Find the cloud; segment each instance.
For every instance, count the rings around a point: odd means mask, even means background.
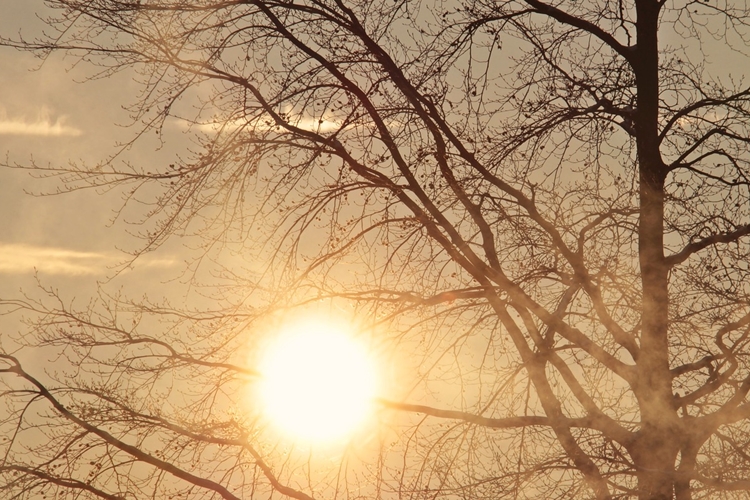
[[[22,135],[45,136],[80,136],[83,132],[79,129],[65,124],[66,116],[59,116],[53,122],[50,111],[46,107],[42,107],[39,111],[37,117],[32,121],[28,121],[25,116],[9,118],[5,109],[0,108],[0,135]]]
[[[270,121],[261,121],[259,120],[252,124],[246,121],[237,120],[222,123],[218,122],[212,122],[195,124],[183,123],[182,126],[193,128],[205,132],[213,133],[221,129],[232,131],[242,128],[246,128],[249,130],[262,131],[276,129],[276,124]],[[342,126],[341,122],[324,119],[320,120],[306,117],[302,117],[297,119],[288,121],[290,124],[304,130],[319,133],[325,133],[339,130]]]
[[[270,130],[284,130],[266,116],[261,118],[257,118],[252,122],[240,119],[222,122],[218,120],[198,123],[185,120],[179,120],[177,125],[181,128],[188,128],[198,130],[202,132],[213,133],[222,130],[231,132],[243,128],[249,131],[260,132]],[[313,118],[303,113],[295,115],[285,111],[287,123],[302,130],[323,134],[345,130],[364,125],[364,122],[343,124],[344,122],[335,118],[324,116],[320,118]],[[390,118],[385,120],[386,127],[393,130],[400,129],[406,126],[407,122],[399,119]]]
[[[51,247],[44,247],[21,244],[6,244],[0,243],[0,274],[24,274],[36,271],[47,274],[70,275],[85,275],[100,274],[107,271],[107,267],[115,266],[123,261],[123,254],[110,254],[99,252],[87,252]],[[150,258],[146,257],[138,260],[138,267],[167,267],[176,264],[175,259],[163,258]]]
[[[260,132],[270,130],[281,130],[268,114],[260,117],[255,117],[250,121],[241,119],[222,121],[217,118],[213,121],[199,122],[191,122],[184,120],[179,121],[180,126],[199,130],[199,131],[212,133],[220,130],[233,131],[242,128],[252,131]],[[321,117],[313,117],[303,111],[296,111],[288,106],[284,106],[279,111],[282,117],[291,125],[303,130],[319,133],[326,133],[341,130],[343,122],[326,114]]]
[[[17,274],[32,272],[36,269],[43,273],[73,275],[92,274],[100,272],[108,259],[104,254],[93,252],[82,252],[64,249],[47,247],[40,247],[18,244],[0,244],[0,273]]]

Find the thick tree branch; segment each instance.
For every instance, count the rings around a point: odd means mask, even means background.
[[[538,12],[563,23],[589,33],[595,36],[628,61],[632,62],[635,55],[634,47],[628,47],[623,45],[610,34],[595,24],[567,13],[555,7],[538,0],[523,0],[529,5],[533,7]]]
[[[681,109],[672,115],[663,127],[659,135],[659,140],[663,141],[666,136],[675,124],[682,118],[687,117],[696,110],[707,107],[716,107],[733,103],[740,100],[747,100],[750,96],[750,88],[723,98],[707,98],[701,99]]]
[[[25,372],[16,358],[9,355],[0,353],[0,358],[11,365],[1,372],[14,373],[32,384],[36,389],[41,397],[48,401],[51,406],[63,417],[88,432],[99,437],[108,444],[130,455],[140,461],[157,468],[175,477],[200,487],[214,492],[226,500],[241,500],[223,485],[212,480],[195,475],[172,464],[147,453],[142,450],[119,439],[110,433],[87,422],[70,411],[40,382],[36,378]],[[284,486],[283,493],[299,500],[314,500],[307,495]],[[271,473],[272,482],[282,487]],[[270,474],[270,469],[261,467],[265,474]]]
[[[20,473],[27,476],[32,476],[37,478],[42,482],[47,484],[54,485],[67,489],[84,491],[106,500],[125,500],[129,497],[126,493],[120,494],[112,494],[95,487],[86,482],[64,477],[60,477],[47,472],[38,467],[34,467],[19,465],[0,465],[0,474],[5,473]]]
[[[737,241],[742,237],[750,234],[750,224],[741,226],[734,230],[724,233],[715,234],[698,240],[687,245],[679,252],[665,257],[666,265],[671,268],[685,261],[694,254],[710,246],[720,243],[731,243]]]

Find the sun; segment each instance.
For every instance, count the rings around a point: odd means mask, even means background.
[[[331,442],[350,436],[372,412],[372,405],[376,389],[376,372],[372,359],[364,345],[359,342],[345,329],[333,322],[307,319],[286,326],[266,349],[259,366],[261,377],[259,393],[264,414],[274,426],[291,437],[310,442]]]

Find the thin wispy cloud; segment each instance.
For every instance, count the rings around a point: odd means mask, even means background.
[[[257,132],[280,129],[274,121],[267,115],[259,117],[255,116],[251,121],[243,119],[229,120],[223,120],[209,121],[201,123],[190,122],[183,120],[179,121],[180,126],[211,133],[221,130],[228,131],[234,131],[238,129],[244,129]],[[320,133],[327,133],[341,130],[343,122],[326,114],[318,117],[312,117],[304,111],[295,110],[287,105],[278,110],[283,119],[291,125],[302,130]]]
[[[78,136],[83,134],[82,130],[66,124],[66,116],[60,116],[53,119],[52,115],[48,108],[42,106],[34,119],[29,119],[25,116],[9,117],[5,109],[0,107],[0,135],[20,135],[43,136]]]
[[[227,131],[232,131],[243,129],[250,131],[261,132],[269,130],[283,130],[273,121],[269,117],[257,118],[253,121],[241,120],[220,121],[197,123],[182,120],[178,121],[180,128],[189,128],[210,133],[214,133],[220,130]],[[319,118],[311,117],[303,113],[294,114],[287,112],[281,112],[290,125],[302,130],[323,134],[340,131],[364,125],[364,122],[344,124],[341,120],[327,116]],[[387,118],[384,122],[389,129],[399,129],[405,126],[406,122],[399,119]]]
[[[110,268],[122,262],[124,255],[99,252],[88,252],[52,247],[45,247],[21,244],[6,244],[0,243],[0,274],[26,274],[36,271],[45,274],[67,275],[71,276],[100,274],[104,273]],[[138,267],[166,267],[174,265],[177,261],[167,258],[150,258],[146,257],[138,261]]]
[[[225,130],[233,131],[241,128],[245,128],[249,130],[262,131],[276,129],[278,125],[269,121],[260,121],[250,124],[249,122],[240,120],[225,122],[214,122],[195,124],[184,123],[181,125],[205,132],[215,132],[219,130]],[[307,117],[301,117],[288,121],[291,125],[303,130],[319,133],[325,133],[335,131],[341,129],[342,123],[334,120],[324,119],[315,119]]]

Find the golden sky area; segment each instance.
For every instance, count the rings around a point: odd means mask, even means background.
[[[92,164],[119,153],[118,144],[131,139],[136,130],[122,106],[132,103],[139,87],[129,72],[119,73],[101,80],[86,81],[94,72],[84,65],[71,69],[71,60],[55,54],[42,62],[29,54],[5,48],[0,51],[3,70],[0,76],[0,153],[12,163],[27,164],[31,158],[39,165],[61,165],[71,161]],[[103,278],[118,257],[117,247],[128,249],[133,245],[120,226],[109,227],[120,204],[117,199],[88,192],[73,193],[62,197],[34,198],[23,191],[45,194],[57,190],[56,181],[32,180],[26,172],[3,169],[0,173],[0,207],[5,215],[0,221],[0,274],[13,274],[0,287],[14,291],[24,279],[22,272],[38,264],[37,269],[42,276],[75,276],[94,274],[95,267]],[[150,163],[169,162],[192,145],[185,135],[184,124],[173,121],[168,130],[165,145],[161,146],[150,137],[143,138],[127,151],[127,158],[135,162]],[[27,38],[32,38],[44,28],[37,16],[44,13],[43,1],[0,0],[0,32],[11,35],[20,32]],[[708,64],[716,76],[737,66],[732,60],[742,58],[729,50],[712,50]],[[83,266],[74,253],[93,251],[98,255]],[[662,44],[671,44],[670,33],[662,36]],[[163,256],[164,262],[174,261],[175,255]],[[96,210],[80,210],[81,206],[95,206]],[[309,118],[301,117],[300,126],[304,127]],[[683,44],[685,40],[675,36],[674,43]],[[55,254],[51,260],[42,257]]]
[[[130,102],[138,87],[129,73],[119,74],[99,81],[86,81],[92,74],[89,68],[70,69],[70,60],[54,55],[42,61],[29,54],[5,48],[0,53],[3,70],[0,75],[0,153],[10,164],[62,166],[72,162],[93,164],[122,152],[118,144],[131,139],[136,129],[122,106]],[[128,256],[121,251],[134,250],[133,241],[123,229],[123,217],[117,218],[117,210],[123,205],[118,195],[106,196],[90,191],[82,191],[59,196],[32,196],[54,193],[59,187],[57,180],[32,178],[27,171],[0,169],[0,275],[0,291],[5,297],[23,288],[35,288],[34,271],[47,285],[55,285],[79,297],[95,288],[96,281],[109,279]],[[20,33],[31,38],[44,28],[37,16],[44,13],[44,2],[1,0],[0,32],[7,35]],[[146,289],[172,275],[176,263],[181,261],[182,245],[176,245],[145,260],[135,268],[147,269],[156,282],[147,284],[132,273],[120,276],[123,283]],[[157,151],[156,142],[147,138],[127,151],[127,157],[134,162],[154,162],[173,161],[175,154],[189,145],[182,128],[174,124],[168,147]]]
[[[639,482],[653,489],[699,481],[712,488],[728,469],[749,492],[750,483],[724,459],[747,465],[748,426],[741,422],[727,450],[717,429],[749,410],[746,352],[750,334],[747,268],[748,205],[747,197],[748,91],[728,98],[719,82],[744,71],[745,56],[713,32],[700,41],[684,30],[690,12],[673,6],[661,21],[672,30],[635,42],[634,10],[612,2],[556,2],[585,16],[571,25],[561,13],[527,2],[385,2],[345,7],[346,1],[321,10],[241,2],[179,11],[130,3],[116,17],[144,37],[119,55],[159,61],[99,77],[100,69],[121,62],[106,49],[100,67],[54,51],[47,59],[0,47],[0,150],[7,168],[0,168],[0,366],[3,384],[32,384],[8,353],[55,390],[41,391],[18,429],[18,443],[49,439],[33,453],[50,455],[51,473],[82,474],[103,488],[119,488],[118,477],[143,480],[141,492],[192,494],[194,485],[229,500],[235,490],[259,499],[280,493],[300,500],[504,498],[578,498],[583,490],[604,499]],[[0,36],[32,39],[43,30],[43,1],[0,0]],[[0,433],[25,417],[27,392],[17,390],[16,415],[0,415]],[[130,37],[82,25],[83,35],[114,44]],[[724,405],[734,408],[713,420],[701,417]],[[722,2],[696,2],[713,16]],[[690,107],[705,92],[721,96]],[[664,174],[638,176],[644,164]],[[492,13],[521,8],[499,21]],[[742,161],[714,163],[721,156]]]
[[[21,290],[33,296],[40,285],[60,290],[64,297],[82,302],[96,291],[99,282],[135,295],[145,293],[185,300],[184,284],[174,280],[190,253],[181,243],[169,244],[155,253],[139,258],[134,266],[123,267],[134,244],[127,232],[120,197],[87,190],[47,197],[58,189],[57,180],[33,177],[25,170],[0,169],[0,274],[0,296],[9,297]],[[69,69],[69,61],[55,54],[42,62],[27,53],[4,49],[0,53],[5,70],[0,75],[0,148],[11,164],[64,165],[69,161],[92,164],[121,153],[129,161],[147,164],[171,161],[192,144],[185,137],[185,125],[176,121],[168,123],[166,146],[144,137],[123,153],[118,145],[137,131],[123,107],[139,89],[129,71],[100,80],[86,81],[91,74],[86,68]],[[361,341],[363,333],[346,326],[336,315],[313,315],[289,322],[269,334],[261,358],[254,356],[263,381],[251,384],[251,402],[240,406],[253,413],[261,403],[263,416],[285,439],[321,445],[332,442],[346,443],[351,435],[374,423],[377,369],[375,359]],[[42,3],[0,0],[0,30],[7,34],[21,29],[29,37],[43,27],[36,17]],[[0,316],[0,327],[14,334],[24,331],[18,316]],[[41,368],[40,358],[29,358],[31,368]],[[302,116],[297,124],[304,126],[311,120]],[[187,301],[201,304],[201,297],[191,297]]]

